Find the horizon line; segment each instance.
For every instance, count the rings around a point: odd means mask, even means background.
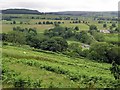
[[[6,8],[4,9],[0,9],[1,12],[1,10],[14,9],[21,9],[32,10],[36,10],[40,12],[48,12],[46,13],[50,12],[48,13],[57,12],[69,12],[73,11],[74,12],[79,12],[79,11],[83,12],[81,11],[86,12],[118,12],[118,10],[110,10],[112,11],[108,10],[103,11],[99,10],[101,11],[97,10],[99,11],[94,10],[96,11],[92,10],[94,11],[90,10],[91,11],[87,10],[67,10],[63,11],[65,10],[57,11],[41,11],[37,9],[27,8]]]

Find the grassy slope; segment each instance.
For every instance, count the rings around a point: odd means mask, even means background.
[[[105,41],[108,42],[113,41],[114,42],[118,42],[119,41],[118,37],[119,38],[118,34],[106,34],[104,35],[105,37]]]
[[[51,81],[55,86],[56,87],[86,87],[86,82],[87,84],[90,80],[92,78],[97,80],[95,84],[96,87],[109,87],[106,85],[110,84],[110,82],[114,81],[114,79],[112,75],[110,74],[110,70],[108,69],[112,66],[109,64],[103,63],[99,63],[95,62],[85,59],[80,59],[70,58],[63,55],[54,53],[46,52],[40,52],[32,51],[31,49],[15,47],[11,46],[5,46],[2,48],[3,52],[3,64],[9,68],[11,70],[13,70],[17,72],[21,72],[21,74],[19,74],[23,77],[27,77],[29,74],[30,78],[31,78],[35,80],[38,79],[42,79],[42,87],[49,87]],[[28,62],[33,62],[38,64],[38,66],[36,65],[29,65],[25,63]],[[10,85],[6,85],[6,83],[2,86],[7,87],[11,87]],[[77,78],[76,81],[71,80],[71,79],[75,79],[73,78]],[[48,82],[49,82],[49,84],[45,84]],[[26,54],[23,53],[26,52]]]

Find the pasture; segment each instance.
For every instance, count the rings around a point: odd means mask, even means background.
[[[54,27],[53,25],[15,25],[11,24],[13,25],[9,24],[3,24],[2,27],[2,31],[3,33],[7,33],[13,30],[13,27],[18,27],[18,26],[22,28],[36,28],[37,32],[39,33],[43,33],[44,31],[44,30]]]
[[[38,52],[34,51],[30,48],[8,46],[4,46],[2,49],[3,53],[3,58],[2,62],[4,66],[3,65],[3,70],[6,69],[8,69],[8,71],[14,71],[14,73],[19,73],[19,75],[17,76],[15,76],[15,78],[21,77],[22,78],[26,78],[26,80],[29,76],[31,78],[29,79],[35,81],[39,79],[41,80],[41,87],[45,88],[49,88],[51,86],[57,88],[63,88],[68,87],[68,88],[72,87],[77,88],[85,88],[91,80],[95,81],[94,86],[98,88],[102,88],[111,87],[111,82],[114,82],[114,78],[111,74],[109,68],[112,66],[109,64],[103,63],[99,63],[85,59],[74,58],[70,58],[65,56],[61,54],[53,53],[44,51],[42,52]],[[14,82],[10,82],[10,80],[14,81],[13,79],[14,77],[8,77],[7,79],[3,78],[3,87],[14,87]],[[6,74],[4,75],[7,75],[7,71]],[[26,54],[23,53],[26,52]]]

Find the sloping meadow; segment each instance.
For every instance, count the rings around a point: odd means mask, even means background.
[[[88,88],[86,87],[91,88],[89,87],[96,88],[114,88],[115,86],[116,81],[115,81],[113,76],[110,71],[110,69],[111,65],[109,64],[104,63],[100,63],[93,61],[92,61],[85,59],[75,58],[71,58],[62,54],[55,53],[43,51],[38,52],[30,48],[7,46],[3,46],[2,50],[3,54],[2,64],[3,66],[3,70],[2,79],[3,87],[7,88],[8,87],[29,87],[36,88],[34,87],[43,88]],[[21,83],[22,81],[22,85]]]

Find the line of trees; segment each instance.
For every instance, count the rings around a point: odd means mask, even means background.
[[[49,21],[42,21],[44,22],[39,22],[35,24],[64,24],[64,22],[59,22],[61,21],[56,22],[58,21],[53,22]]]

